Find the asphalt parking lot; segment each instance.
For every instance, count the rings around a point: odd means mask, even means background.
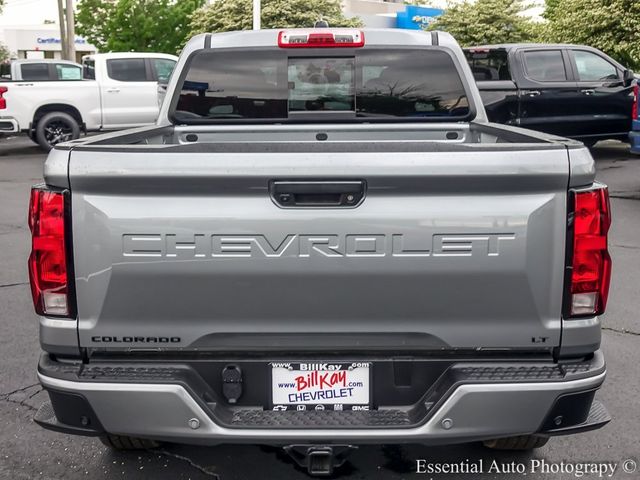
[[[168,446],[160,450],[136,453],[112,453],[95,439],[67,436],[43,430],[31,421],[35,410],[46,399],[37,384],[35,369],[39,353],[37,321],[32,308],[25,261],[30,247],[26,216],[30,185],[40,182],[44,156],[27,138],[1,138],[0,144],[0,479],[90,479],[113,478],[194,479],[296,479],[309,477],[278,451],[254,446],[224,446],[214,447]],[[609,184],[614,218],[610,239],[614,270],[608,312],[604,320],[603,347],[608,362],[608,378],[598,397],[610,411],[613,421],[602,430],[569,437],[552,439],[546,446],[533,454],[496,453],[475,445],[429,448],[421,446],[360,447],[339,472],[342,479],[479,478],[519,478],[519,474],[487,472],[493,459],[500,464],[530,464],[531,459],[544,460],[550,464],[602,461],[616,464],[615,479],[640,478],[640,471],[625,473],[622,464],[632,471],[630,459],[640,465],[640,374],[640,323],[635,315],[640,308],[640,157],[631,156],[623,144],[607,141],[594,149],[600,180]],[[467,462],[471,464],[483,459],[485,473],[481,475],[420,475],[415,473],[417,458],[439,463]],[[529,472],[527,478],[552,479],[576,478],[573,474]],[[598,473],[581,478],[599,478]]]

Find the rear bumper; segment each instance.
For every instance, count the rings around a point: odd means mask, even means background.
[[[421,405],[404,408],[381,408],[367,412],[296,412],[274,412],[260,408],[232,408],[222,405],[225,401],[196,393],[199,389],[183,382],[173,382],[169,376],[150,381],[147,369],[144,380],[139,381],[129,375],[121,380],[71,380],[64,367],[44,369],[41,361],[39,379],[50,396],[54,407],[44,406],[35,419],[45,428],[82,435],[99,435],[105,432],[182,443],[200,444],[239,443],[286,444],[294,442],[345,443],[404,443],[443,444],[461,443],[531,433],[561,435],[597,428],[610,421],[605,409],[592,398],[606,376],[602,355],[598,352],[590,361],[560,369],[563,375],[548,374],[548,363],[534,371],[528,362],[525,375],[515,374],[499,364],[468,367],[468,363],[452,366],[443,377],[451,377],[450,370],[456,370],[456,381],[440,380],[419,400]],[[405,413],[416,408],[425,415],[413,418]]]
[[[633,121],[633,125],[632,130],[629,134],[629,139],[631,146],[631,152],[636,154],[640,154],[640,121],[636,120],[637,121]]]
[[[16,133],[20,132],[20,128],[17,120],[8,116],[7,118],[0,118],[0,133]]]

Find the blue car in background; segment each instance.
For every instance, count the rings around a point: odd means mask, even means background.
[[[636,80],[636,83],[634,87],[634,99],[632,117],[632,129],[629,134],[629,138],[631,147],[631,153],[640,154],[640,136],[639,99],[640,89],[638,83],[640,80]]]

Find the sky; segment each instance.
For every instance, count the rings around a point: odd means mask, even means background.
[[[43,24],[45,20],[52,20],[57,21],[58,17],[57,8],[57,0],[6,0],[4,7],[0,16],[0,25],[36,25]]]
[[[43,24],[45,20],[52,20],[57,21],[58,16],[57,9],[57,0],[6,0],[0,19],[0,25],[36,25]],[[434,7],[446,3],[445,0],[432,0],[434,1],[425,0],[424,4],[433,4]],[[543,3],[543,0],[537,0],[537,3]],[[534,10],[535,14],[539,12]]]

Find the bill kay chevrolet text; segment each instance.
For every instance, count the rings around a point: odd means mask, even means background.
[[[156,125],[56,145],[45,162],[44,184],[33,187],[28,219],[33,238],[29,269],[42,349],[37,375],[50,397],[34,418],[43,427],[71,434],[92,435],[116,449],[149,448],[164,442],[195,444],[248,443],[279,445],[312,474],[330,474],[358,444],[411,442],[432,445],[480,441],[493,448],[528,449],[543,446],[549,437],[599,428],[610,420],[607,411],[594,397],[605,378],[599,319],[606,307],[611,267],[607,244],[610,215],[607,187],[595,181],[594,161],[582,143],[489,122],[464,53],[450,35],[438,32],[317,28],[199,35],[187,43],[173,75]]]

